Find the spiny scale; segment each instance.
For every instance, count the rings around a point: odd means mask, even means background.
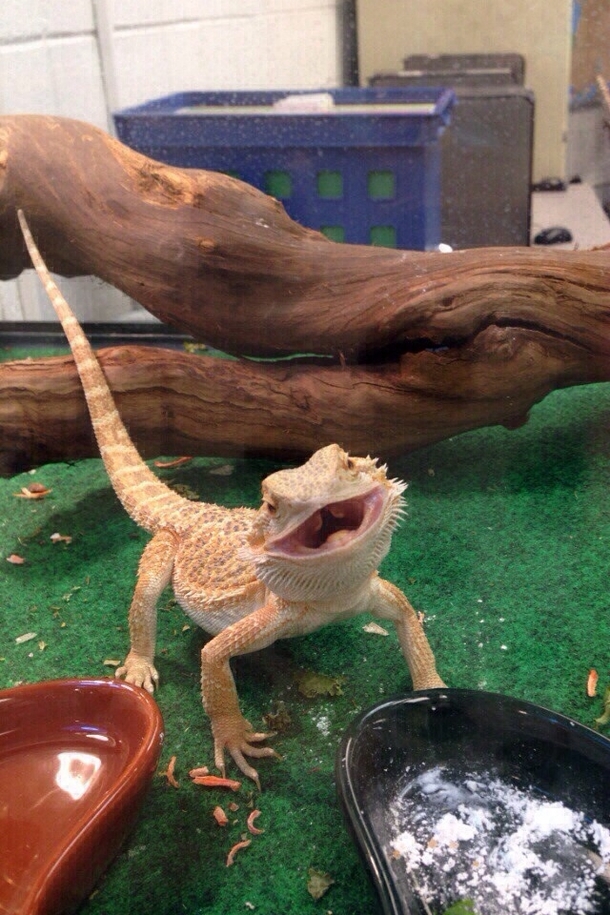
[[[23,212],[18,209],[18,218],[31,259],[62,325],[73,355],[85,395],[94,431],[105,467],[117,496],[132,519],[147,531],[154,532],[172,520],[172,515],[182,515],[191,504],[163,484],[148,467],[137,452],[119,415],[102,369],[81,327],[47,268],[33,238]]]

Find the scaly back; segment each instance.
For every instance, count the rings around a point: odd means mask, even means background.
[[[18,218],[31,259],[62,325],[73,355],[85,395],[94,431],[103,461],[113,487],[120,501],[132,519],[149,532],[154,532],[169,521],[194,506],[187,500],[175,493],[157,478],[140,457],[119,415],[101,367],[81,327],[58,287],[50,275],[33,238],[23,212],[19,209]]]

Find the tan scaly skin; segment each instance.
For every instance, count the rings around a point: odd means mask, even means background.
[[[405,484],[387,478],[386,469],[370,458],[351,457],[336,443],[320,449],[301,467],[274,472],[263,481],[261,509],[228,509],[212,504],[194,503],[178,495],[160,481],[139,456],[119,416],[102,370],[81,328],[43,262],[21,211],[19,220],[33,262],[67,335],[82,383],[99,448],[113,488],[132,520],[153,535],[142,555],[129,615],[131,648],[117,675],[152,692],[159,681],[154,664],[157,600],[170,581],[180,605],[196,623],[213,636],[200,653],[203,704],[211,720],[216,765],[224,774],[226,749],[242,772],[258,784],[258,774],[245,758],[277,755],[271,748],[259,746],[268,735],[255,732],[241,714],[229,659],[266,647],[277,639],[309,633],[324,625],[367,611],[394,623],[415,689],[444,686],[436,671],[434,657],[412,606],[398,588],[378,576],[377,569],[388,550],[403,509]]]

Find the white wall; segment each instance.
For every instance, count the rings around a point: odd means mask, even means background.
[[[47,113],[85,120],[107,130],[112,130],[111,111],[181,90],[304,88],[329,87],[341,85],[341,53],[339,27],[340,0],[69,0],[0,0],[0,114]],[[63,289],[81,320],[115,320],[121,316],[136,317],[142,312],[119,292],[89,277],[61,281]],[[0,320],[54,320],[54,314],[30,271],[15,281],[0,283]]]

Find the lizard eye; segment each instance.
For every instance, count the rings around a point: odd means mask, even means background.
[[[275,514],[277,510],[277,508],[274,504],[269,501],[265,499],[264,501],[263,499],[263,506],[265,507],[269,514]]]
[[[346,463],[347,469],[350,470],[354,470],[356,465],[355,466],[355,462],[352,458],[348,457]]]

